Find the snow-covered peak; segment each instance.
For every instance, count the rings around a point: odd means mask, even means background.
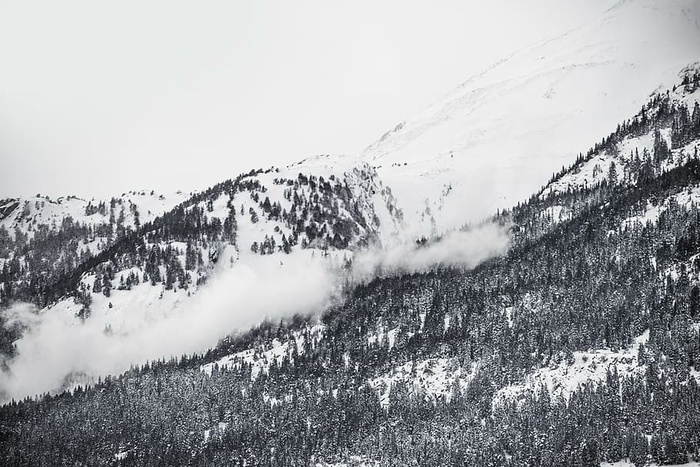
[[[700,59],[698,17],[700,9],[697,0],[629,0],[615,3],[594,20],[555,38],[527,47],[467,81],[438,102],[397,126],[367,148],[360,157],[375,165],[387,185],[391,187],[409,219],[425,228],[427,220],[439,231],[488,215],[499,207],[507,207],[529,196],[563,165],[571,163],[579,152],[584,152],[625,118],[634,115],[652,92],[669,88],[678,81],[678,70]]]
[[[280,207],[286,211],[301,214],[303,204],[310,202],[318,207],[330,218],[323,222],[329,230],[335,230],[330,226],[337,221],[349,221],[360,229],[351,243],[356,246],[368,242],[378,242],[383,245],[389,245],[399,240],[401,229],[401,211],[397,209],[390,189],[385,188],[376,171],[371,165],[352,156],[319,155],[307,158],[283,168],[275,168],[248,176],[244,179],[260,185],[264,195],[260,195],[259,199],[269,198],[271,203],[279,203]],[[274,230],[274,226],[261,225],[259,235],[264,234],[263,230]],[[291,227],[283,222],[277,227],[283,232]],[[233,204],[237,207],[239,202],[234,199]],[[246,203],[245,210],[249,209]]]

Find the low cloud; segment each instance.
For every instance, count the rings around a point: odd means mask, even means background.
[[[455,267],[472,268],[488,259],[505,253],[509,245],[510,239],[507,228],[495,223],[486,223],[466,230],[454,231],[444,234],[440,239],[427,241],[423,244],[413,243],[407,243],[388,249],[371,250],[358,254],[353,261],[352,274],[357,281],[366,281],[378,276],[427,271],[438,266],[451,266]]]
[[[297,313],[310,314],[321,311],[337,293],[335,277],[328,269],[328,262],[308,255],[285,256],[282,264],[279,257],[252,256],[230,269],[222,268],[192,297],[183,301],[165,316],[143,311],[144,301],[133,300],[133,305],[109,312],[121,314],[121,320],[108,320],[95,314],[82,323],[72,312],[61,311],[56,307],[38,314],[31,304],[17,304],[3,312],[13,325],[19,323],[26,327],[23,337],[16,342],[17,356],[8,362],[9,371],[0,373],[0,401],[56,391],[75,384],[93,381],[99,376],[122,373],[133,363],[141,364],[154,359],[203,351],[216,345],[220,338],[237,330],[247,329],[267,319],[280,319]],[[133,290],[124,294],[142,293]],[[152,287],[143,283],[142,288]]]
[[[131,292],[113,292],[114,310],[95,312],[84,323],[74,316],[75,311],[63,304],[39,313],[32,305],[17,304],[3,311],[8,326],[19,324],[25,328],[24,336],[16,342],[17,356],[6,363],[9,370],[0,373],[0,402],[62,389],[94,381],[100,376],[119,374],[134,364],[142,364],[150,360],[204,351],[215,346],[220,338],[233,332],[248,329],[267,319],[282,319],[297,313],[312,314],[320,312],[339,296],[339,283],[356,284],[381,276],[428,270],[436,266],[474,267],[483,261],[506,251],[509,241],[506,228],[493,224],[486,224],[469,230],[452,232],[422,245],[409,243],[389,249],[372,250],[356,254],[349,271],[330,266],[335,262],[307,250],[286,256],[249,255],[230,268],[225,260],[193,297],[185,298],[186,292],[178,291],[178,301],[172,291],[165,292],[166,298],[158,299],[158,289],[144,283]],[[116,304],[120,293],[123,301]]]

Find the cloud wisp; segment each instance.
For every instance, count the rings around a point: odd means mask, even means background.
[[[360,281],[365,282],[379,276],[427,271],[438,266],[459,267],[470,269],[491,258],[505,253],[510,243],[510,238],[507,227],[488,222],[469,229],[449,232],[443,235],[440,239],[427,241],[425,244],[405,243],[389,249],[378,249],[370,250],[357,254],[353,261],[352,274],[354,281]]]

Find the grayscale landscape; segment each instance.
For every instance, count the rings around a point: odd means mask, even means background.
[[[441,2],[431,5],[406,2],[155,2],[106,4],[72,1],[0,4],[0,302],[0,466],[597,466],[614,467],[700,464],[700,0],[644,0]]]

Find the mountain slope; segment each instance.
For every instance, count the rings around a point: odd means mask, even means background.
[[[366,149],[361,157],[373,164],[393,191],[408,220],[418,224],[423,230],[430,227],[431,215],[438,231],[489,215],[497,208],[504,208],[524,199],[544,184],[549,176],[625,118],[635,113],[653,92],[676,84],[679,70],[700,59],[699,1],[695,0],[654,1],[650,0],[620,1],[595,20],[556,38],[526,48],[467,81],[440,101],[395,127]]]
[[[43,465],[59,459],[72,463],[128,465],[236,465],[365,465],[592,466],[628,460],[635,465],[678,464],[700,458],[700,209],[686,193],[700,190],[700,160],[673,152],[674,166],[668,165],[668,147],[651,147],[650,171],[634,168],[628,183],[612,178],[563,191],[551,190],[497,216],[502,222],[514,222],[514,242],[508,253],[472,269],[440,268],[424,273],[382,278],[357,287],[319,318],[296,317],[279,323],[266,322],[248,332],[225,339],[209,353],[140,365],[123,374],[70,392],[0,406],[0,456],[10,465]],[[685,114],[679,105],[662,112],[664,96],[656,96],[644,108],[651,109],[643,126],[630,120],[589,154],[591,160],[623,141],[623,132],[654,132]],[[670,146],[700,142],[700,126],[672,124]],[[665,207],[651,223],[628,222],[642,207],[655,202]],[[553,222],[549,213],[554,202],[572,205],[571,214]],[[583,161],[556,177],[553,184],[572,176]]]

